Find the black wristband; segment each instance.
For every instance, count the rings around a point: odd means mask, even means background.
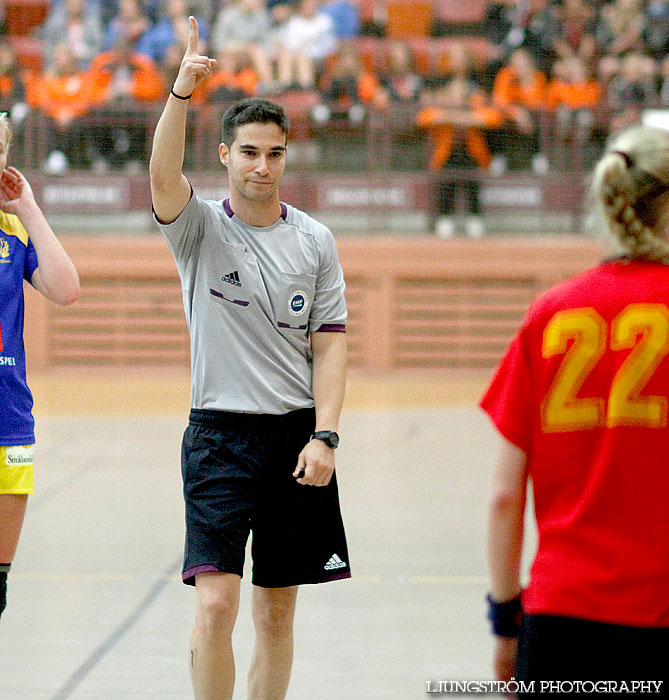
[[[192,92],[191,94],[187,96],[183,96],[179,95],[174,92],[173,88],[170,89],[170,94],[174,96],[176,98],[180,100],[184,100],[185,101],[190,99],[192,95]]]
[[[493,633],[498,636],[513,638],[518,636],[522,614],[521,600],[520,596],[505,602],[496,602],[489,593],[486,598],[489,607],[487,616],[491,623]]]

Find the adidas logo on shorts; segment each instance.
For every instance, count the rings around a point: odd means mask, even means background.
[[[328,570],[332,570],[346,567],[347,566],[346,562],[342,561],[337,554],[333,554],[333,555],[323,569]]]
[[[240,288],[242,285],[240,281],[238,271],[234,271],[221,277],[221,281],[232,284]]]

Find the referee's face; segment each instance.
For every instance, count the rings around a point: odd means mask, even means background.
[[[285,168],[286,150],[286,138],[279,126],[273,123],[250,123],[237,127],[235,138],[230,147],[222,143],[219,150],[221,162],[227,167],[231,187],[242,197],[255,202],[272,201],[278,197],[277,189]]]

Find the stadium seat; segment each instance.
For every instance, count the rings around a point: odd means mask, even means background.
[[[387,21],[386,30],[386,36],[392,38],[406,38],[420,36],[425,36],[429,34],[432,21],[432,0],[386,0]]]
[[[468,0],[464,3],[463,0],[434,0],[433,11],[435,20],[439,20],[447,25],[478,25],[483,23],[488,2],[488,0]]]
[[[49,0],[6,0],[4,4],[6,9],[6,16],[5,21],[8,33],[15,36],[24,36],[32,34],[35,28],[42,24],[48,13],[50,4]]]

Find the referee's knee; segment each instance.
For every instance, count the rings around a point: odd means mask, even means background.
[[[213,636],[223,633],[231,633],[236,620],[239,604],[238,594],[224,585],[220,586],[210,585],[205,587],[198,585],[195,624],[206,636]]]
[[[270,596],[261,600],[255,599],[253,607],[253,619],[255,628],[258,633],[267,637],[282,638],[292,634],[295,609],[295,598],[291,595],[284,596]]]

